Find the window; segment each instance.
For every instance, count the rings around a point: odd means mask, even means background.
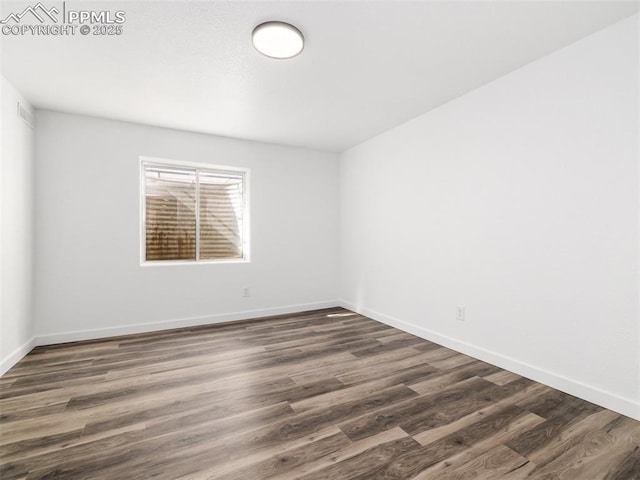
[[[142,160],[142,176],[143,194],[142,257],[144,262],[247,260],[247,203],[246,187],[248,171],[229,167],[218,167]]]

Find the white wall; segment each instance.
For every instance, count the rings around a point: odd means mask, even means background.
[[[17,105],[19,101],[26,109],[31,110],[31,106],[5,78],[1,76],[1,109],[0,132],[1,157],[0,168],[0,375],[6,371],[33,347],[33,310],[32,306],[33,278],[33,200],[34,131],[17,116]]]
[[[341,202],[341,293],[344,304],[379,319],[640,419],[639,268],[639,111],[638,14],[544,58],[343,153],[340,164]],[[456,305],[466,305],[466,322],[455,320]]]
[[[40,343],[45,343],[259,316],[335,305],[337,300],[338,218],[338,156],[332,154],[45,111],[38,111],[37,118],[36,220],[38,227],[36,246],[36,328]],[[140,266],[139,159],[140,155],[180,160],[250,168],[251,262],[244,264],[199,264],[175,266]],[[244,286],[252,290],[249,298],[241,297]]]

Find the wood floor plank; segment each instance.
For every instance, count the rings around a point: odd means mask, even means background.
[[[477,360],[464,354],[457,354],[452,356],[437,360],[429,360],[429,364],[440,370],[447,370],[463,365],[473,363]]]
[[[283,480],[306,479],[309,475],[324,470],[326,474],[330,467],[337,465],[350,459],[361,455],[365,452],[377,446],[405,438],[409,438],[408,434],[398,427],[397,427],[359,441],[353,442],[348,446],[333,454],[324,457],[312,462],[301,465],[284,474],[275,475],[269,480]]]
[[[419,429],[416,425],[421,423],[432,414],[437,416],[445,406],[450,407],[453,402],[458,402],[464,399],[472,392],[475,396],[489,388],[494,388],[494,385],[477,377],[473,377],[452,385],[448,388],[434,394],[425,396],[418,396],[376,411],[341,425],[341,429],[353,440],[359,439],[399,425],[406,431],[414,435],[405,425],[413,429]],[[457,405],[453,407],[457,410]]]
[[[585,436],[594,430],[600,430],[618,417],[620,416],[614,412],[603,410],[602,411],[594,413],[576,423],[572,424],[558,435],[550,442],[540,449],[527,453],[527,458],[541,467],[563,454],[577,444],[581,443],[585,440]]]
[[[433,375],[422,381],[412,384],[411,388],[419,394],[430,394],[456,383],[474,377],[483,377],[498,370],[497,367],[492,366],[482,362],[474,362],[476,363],[467,364],[445,371],[440,371],[438,375]]]
[[[616,438],[600,430],[596,430],[587,434],[584,440],[571,448],[551,462],[533,473],[532,477],[537,480],[560,480],[582,478],[597,478],[598,471],[609,472],[612,468],[617,468],[632,452],[636,451],[636,446],[622,444],[622,448],[611,448],[616,446]]]
[[[520,378],[520,376],[511,372],[507,371],[501,371],[482,377],[498,385],[504,385]]]
[[[344,388],[315,396],[291,403],[292,408],[297,412],[301,412],[316,408],[327,408],[353,400],[355,398],[367,398],[382,390],[396,385],[409,383],[417,378],[424,378],[437,371],[432,367],[428,365],[422,365],[401,370],[395,373],[380,379],[357,384],[344,386]]]
[[[495,430],[493,434],[477,441],[471,446],[453,454],[444,459],[432,464],[418,474],[415,478],[416,480],[437,479],[441,476],[473,460],[499,445],[504,445],[511,439],[515,438],[524,432],[544,421],[541,417],[529,412],[524,413],[520,416],[517,416],[511,421],[505,423]],[[532,464],[524,470],[529,471],[536,465]],[[510,476],[518,477],[521,473],[517,475],[510,473]],[[448,434],[454,435],[455,431]],[[446,437],[440,437],[437,441]],[[426,446],[436,442],[432,442]]]
[[[427,445],[470,425],[489,415],[494,414],[516,403],[518,399],[527,396],[534,395],[539,391],[541,386],[538,384],[533,384],[528,387],[513,395],[491,404],[484,408],[472,412],[454,421],[446,423],[439,427],[433,427],[412,436],[422,445]],[[531,412],[530,417],[535,417],[537,423],[541,423],[546,420],[532,413]]]
[[[586,417],[593,413],[589,406],[585,406],[583,410],[578,410],[574,407],[562,416],[554,416],[527,432],[518,438],[511,441],[506,445],[526,458],[545,448],[550,455],[553,450],[552,446],[557,442],[559,437],[575,424]],[[594,431],[599,431],[594,428]]]
[[[518,407],[513,406],[496,414],[488,416],[475,423],[431,444],[410,450],[399,455],[389,462],[368,473],[368,476],[354,477],[360,480],[367,478],[372,480],[385,479],[411,478],[427,468],[456,454],[491,436],[494,432],[503,428],[521,417],[529,415]]]
[[[332,465],[304,475],[304,480],[323,480],[335,478],[362,479],[375,478],[375,472],[391,462],[396,458],[417,450],[420,446],[410,437],[405,437],[400,439],[378,444],[358,454],[349,457]]]
[[[0,477],[4,480],[64,479],[248,480],[504,479],[640,480],[640,422],[341,308],[332,308],[309,312],[57,345],[37,347],[0,379]]]
[[[505,446],[501,444],[488,451],[480,455],[452,471],[443,474],[438,477],[441,480],[470,480],[480,478],[494,478],[503,477],[510,473],[527,466],[525,465],[530,462],[525,458],[517,454]]]
[[[420,365],[426,365],[426,360],[420,352],[411,347],[397,349],[389,352],[385,352],[375,356],[361,358],[355,357],[349,361],[330,365],[324,365],[318,364],[301,371],[290,374],[292,379],[297,382],[306,382],[313,378],[321,377],[325,378],[336,377],[346,385],[350,385],[382,378],[390,373]]]
[[[628,446],[626,454],[622,452],[606,473],[605,480],[615,480],[636,479],[640,479],[640,447],[636,445]],[[597,471],[602,471],[602,464],[597,464]]]
[[[112,459],[122,447],[129,448],[129,446],[144,439],[144,429],[137,429],[123,432],[111,432],[109,436],[103,437],[87,442],[80,443],[81,436],[76,442],[71,441],[58,444],[58,448],[40,453],[29,455],[33,451],[25,450],[20,456],[5,460],[4,456],[0,469],[0,477],[4,480],[22,477],[37,471],[56,479],[57,472],[64,463],[70,460],[90,459],[100,456]],[[42,445],[34,444],[32,450],[42,449]]]
[[[280,444],[268,449],[263,449],[251,455],[234,457],[232,462],[214,467],[210,472],[210,478],[218,478],[226,480],[243,480],[249,478],[269,478],[279,475],[285,475],[290,471],[298,467],[335,453],[351,444],[350,440],[337,427],[330,427],[326,429],[333,434],[327,435],[322,432],[314,433],[300,440]]]

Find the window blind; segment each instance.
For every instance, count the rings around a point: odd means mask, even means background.
[[[243,181],[242,174],[227,172],[211,172],[201,171],[199,175],[199,217],[200,223],[199,234],[200,238],[199,253],[201,259],[243,258],[242,244],[243,200]]]
[[[244,172],[144,164],[145,202],[144,230],[145,234],[145,261],[239,259],[244,258],[243,244],[244,190]]]

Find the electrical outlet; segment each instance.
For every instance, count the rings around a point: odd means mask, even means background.
[[[456,308],[456,319],[460,321],[464,321],[465,319],[465,307],[462,305],[457,305]]]
[[[248,287],[243,287],[243,291],[242,296],[245,297],[250,297],[250,288]]]

